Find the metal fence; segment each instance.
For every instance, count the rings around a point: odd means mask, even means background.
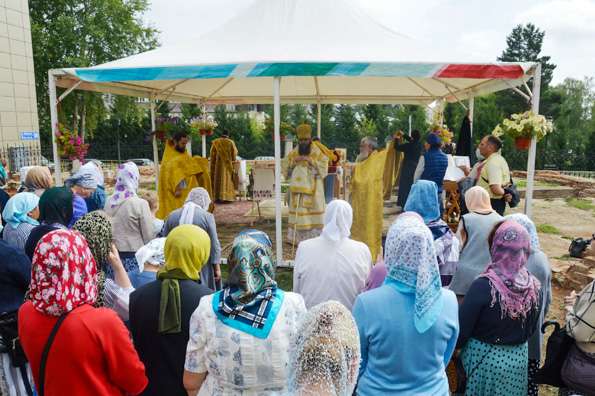
[[[11,145],[3,147],[0,147],[0,158],[6,162],[6,166],[13,172],[18,172],[22,167],[39,165],[50,166],[51,164],[49,160],[43,156],[40,146],[36,144],[26,145],[28,144],[19,144],[17,145]]]

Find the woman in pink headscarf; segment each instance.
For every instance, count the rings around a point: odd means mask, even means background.
[[[457,347],[463,349],[460,356],[467,374],[467,383],[466,394],[479,396],[499,394],[525,396],[528,388],[528,340],[536,329],[540,313],[541,297],[541,286],[538,280],[528,272],[526,265],[531,251],[529,234],[524,227],[513,221],[508,220],[497,225],[489,238],[491,261],[485,270],[471,285],[464,299],[459,311],[460,332]]]

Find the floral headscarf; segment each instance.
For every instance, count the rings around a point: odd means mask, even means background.
[[[40,224],[38,221],[28,216],[28,213],[35,209],[39,203],[39,197],[33,193],[27,192],[23,192],[17,194],[10,198],[6,204],[2,213],[2,219],[15,230],[21,223],[27,223],[35,226]]]
[[[73,225],[72,229],[78,231],[84,236],[97,264],[103,267],[107,264],[109,252],[110,252],[112,239],[112,225],[108,216],[103,211],[95,211],[85,215],[81,218]]]
[[[491,248],[491,262],[486,269],[480,276],[488,278],[492,289],[492,305],[498,300],[501,307],[502,317],[507,316],[512,319],[525,318],[528,312],[536,306],[538,302],[540,283],[525,267],[530,253],[530,237],[525,228],[513,220],[506,220],[498,228],[494,235]]]
[[[524,214],[520,213],[515,213],[517,214],[513,214],[505,216],[505,220],[512,220],[518,223],[523,226],[528,233],[530,237],[530,242],[531,250],[534,251],[540,250],[540,245],[537,230],[535,225],[533,221],[529,217]]]
[[[322,390],[326,394],[341,396],[352,395],[357,381],[361,356],[359,335],[353,315],[341,304],[335,301],[330,301],[316,305],[310,309],[301,323],[300,327],[291,341],[290,352],[289,371],[290,375],[288,387],[291,395],[318,395]]]
[[[424,180],[419,180],[413,184],[404,207],[404,211],[413,211],[419,214],[427,225],[431,222],[440,218],[440,207],[438,199],[438,188],[435,182]]]
[[[265,288],[276,287],[276,283],[274,279],[274,266],[272,250],[272,244],[265,232],[253,230],[241,233],[234,239],[232,251],[229,258],[229,284],[234,286],[238,289],[231,294],[231,298],[238,303],[248,303],[260,292]]]
[[[414,313],[414,326],[419,333],[423,333],[433,326],[442,310],[443,302],[439,269],[432,234],[419,218],[414,216],[400,216],[390,228],[387,237],[385,255],[385,264],[387,268],[387,283],[394,286],[399,290],[415,294]]]
[[[30,298],[35,308],[40,312],[53,316],[59,316],[85,304],[94,304],[98,295],[97,283],[98,284],[96,264],[83,236],[76,231],[62,230],[56,230],[47,234],[39,241],[33,257],[30,290]]]
[[[118,170],[115,188],[115,193],[111,196],[106,205],[110,208],[114,208],[120,205],[131,197],[137,196],[137,191],[139,186],[140,174],[137,165],[132,162],[128,162],[118,166]]]
[[[217,306],[215,311],[219,319],[229,326],[248,333],[259,338],[267,338],[277,315],[282,301],[282,291],[277,290],[277,284],[274,279],[274,262],[272,258],[272,245],[269,238],[263,231],[249,230],[239,234],[234,241],[232,251],[229,258],[229,275],[228,286],[218,293],[214,300]]]

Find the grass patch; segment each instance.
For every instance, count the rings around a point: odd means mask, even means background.
[[[569,254],[565,254],[563,255],[558,257],[554,257],[555,259],[560,260],[567,260],[572,258]]]
[[[592,202],[591,200],[575,198],[567,198],[565,203],[569,206],[582,210],[588,211],[595,210],[595,206]]]
[[[559,184],[543,181],[538,180],[534,180],[534,187],[557,187],[560,185]],[[515,183],[518,188],[526,188],[527,184],[527,180],[525,179],[519,179],[515,181]]]
[[[275,278],[280,288],[285,291],[293,291],[293,270],[289,268],[277,268],[276,274]],[[229,273],[228,266],[224,264],[221,267],[222,277],[224,281],[227,280]]]
[[[556,234],[556,235],[560,234],[560,231],[555,226],[548,224],[539,224],[537,227],[538,232],[548,234]]]

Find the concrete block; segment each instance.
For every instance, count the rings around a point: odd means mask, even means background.
[[[18,131],[16,126],[2,126],[1,130],[2,132],[2,137],[4,141],[6,141],[10,140],[15,141],[19,140]]]
[[[14,88],[15,86],[15,98],[29,98],[30,96],[29,90],[29,86],[30,85],[26,84],[15,83]]]
[[[29,27],[29,29],[25,28],[24,30],[23,28],[24,40],[27,43],[31,43],[32,41],[31,31]]]
[[[27,6],[26,12],[25,10],[22,14],[23,26],[26,29],[30,29],[30,24],[31,24],[30,20],[30,16],[29,11]]]
[[[7,24],[19,27],[23,27],[22,11],[18,11],[10,9],[6,9],[6,22]]]
[[[13,70],[13,78],[15,83],[26,84],[30,83],[29,82],[29,72],[25,71],[15,70]]]
[[[8,37],[8,26],[6,22],[0,22],[0,36],[7,37]]]
[[[18,126],[23,128],[28,127],[30,127],[31,121],[31,116],[29,112],[17,112],[16,115],[17,120],[17,124]]]
[[[11,70],[9,69],[0,68],[0,82],[13,82],[13,78]]]
[[[0,112],[0,123],[3,127],[8,126],[12,126],[16,127],[17,125],[17,119],[16,114],[13,110],[9,112]]]
[[[10,40],[10,52],[15,55],[24,56],[26,56],[26,44],[24,41],[14,40]]]
[[[5,0],[5,4],[8,9],[10,9],[20,11],[22,12],[23,3],[22,0]]]
[[[6,53],[10,53],[10,46],[8,37],[0,37],[0,52]]]
[[[29,112],[31,111],[30,104],[30,99],[28,98],[17,98],[14,100],[15,104],[15,110],[19,112]]]
[[[19,27],[11,25],[7,25],[8,33],[8,38],[16,40],[25,41],[24,29],[21,27]]]
[[[6,96],[13,97],[14,95],[14,85],[11,83],[7,83],[3,82],[1,83],[0,84],[0,96]]]
[[[11,54],[11,65],[13,70],[27,71],[27,60],[25,56]]]
[[[34,109],[36,111],[31,113],[31,119],[32,125],[34,130],[39,130],[39,121],[36,104],[36,102],[35,100],[33,104],[32,102],[32,109]]]
[[[4,68],[9,69],[11,68],[11,59],[10,54],[6,53],[0,52],[0,68]]]
[[[12,97],[0,97],[0,112],[4,112],[15,111],[15,99]]]
[[[0,4],[0,22],[4,23],[8,22],[6,20],[6,8],[1,5],[3,4]]]

